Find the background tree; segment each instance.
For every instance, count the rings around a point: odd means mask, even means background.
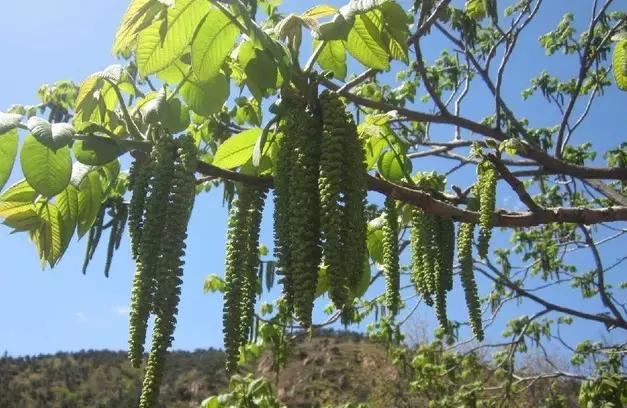
[[[608,97],[627,87],[626,14],[611,0],[593,1],[588,15],[565,14],[557,27],[548,27],[538,42],[549,58],[531,62],[518,49],[530,28],[549,8],[540,0],[497,4],[495,0],[458,2],[444,0],[400,4],[392,1],[352,1],[340,8],[320,5],[298,14],[281,15],[277,2],[231,2],[134,0],[123,18],[112,51],[128,61],[91,75],[78,87],[63,81],[41,89],[39,106],[15,106],[0,115],[1,184],[5,184],[17,155],[20,128],[26,130],[19,157],[24,179],[0,195],[0,215],[11,229],[29,234],[43,264],[56,265],[74,236],[87,236],[86,266],[106,231],[108,235],[106,273],[127,221],[137,266],[131,316],[130,358],[135,366],[140,362],[149,314],[157,316],[141,405],[152,406],[157,396],[165,352],[171,343],[177,309],[187,224],[195,193],[222,184],[225,201],[232,206],[224,278],[210,277],[207,286],[225,290],[225,337],[228,370],[234,373],[241,347],[254,347],[259,339],[275,348],[280,363],[287,328],[320,326],[310,318],[313,299],[328,293],[333,303],[327,323],[357,323],[374,314],[373,334],[393,346],[403,340],[399,327],[424,303],[433,307],[440,324],[439,341],[458,348],[476,340],[480,342],[441,374],[460,369],[465,355],[480,347],[495,350],[491,374],[501,379],[502,401],[510,399],[519,387],[547,377],[584,379],[580,402],[624,404],[625,285],[618,273],[625,258],[620,251],[627,218],[627,153],[624,145],[602,140],[603,151],[577,139],[593,115],[605,115]],[[594,364],[577,374],[555,366],[553,371],[530,376],[519,373],[518,357],[532,345],[551,355],[545,343],[555,339],[573,354],[573,365]],[[263,202],[267,189],[273,189],[277,262],[260,258],[258,235]],[[617,336],[618,341],[570,343],[561,334],[565,326],[594,324]],[[531,313],[504,323],[506,341],[482,342],[491,325],[503,324],[500,315],[522,301]],[[449,319],[446,306],[447,293],[460,287],[452,275],[460,275],[469,317]],[[272,287],[276,270],[284,292],[272,308],[254,308],[261,281]],[[510,230],[512,245],[490,250],[489,241],[494,227]],[[455,397],[469,404],[481,398],[485,385],[475,381]],[[533,73],[530,87],[516,75],[506,81],[514,63]],[[555,109],[547,124],[534,120],[534,108]],[[569,68],[567,77],[553,75],[548,68],[553,60]],[[131,172],[120,171],[120,157],[128,154],[134,159]],[[399,252],[413,250],[408,267],[399,266]],[[514,193],[514,208],[504,209],[500,196]],[[365,188],[380,195],[367,195],[372,208],[363,207]],[[303,31],[310,31],[313,45],[303,42]],[[443,50],[427,58],[427,47]],[[359,256],[368,249],[368,268]],[[349,74],[357,64],[366,70]],[[331,115],[348,109],[353,115]],[[344,259],[332,251],[345,249]],[[421,360],[414,360],[419,378]],[[332,164],[344,160],[339,172]]]

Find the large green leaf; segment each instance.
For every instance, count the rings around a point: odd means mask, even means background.
[[[74,143],[73,149],[76,159],[80,162],[87,165],[102,165],[115,159],[125,152],[116,141],[109,138],[99,137],[90,137],[83,140],[79,140]]]
[[[371,259],[378,264],[383,264],[383,242],[382,244],[383,233],[381,229],[375,221],[379,221],[377,218],[369,223],[368,228],[367,242],[368,252]]]
[[[270,90],[276,88],[278,74],[275,61],[270,53],[266,50],[255,49],[255,57],[250,60],[245,67],[245,71],[247,79],[247,84],[251,92],[257,99],[261,99]]]
[[[88,173],[80,184],[78,191],[78,227],[77,231],[79,238],[81,237],[90,229],[96,218],[100,209],[103,197],[103,193],[101,181],[98,172],[93,171]]]
[[[23,204],[12,209],[10,214],[6,216],[3,223],[14,230],[14,232],[18,232],[33,231],[40,227],[42,223],[41,217],[39,215],[35,205],[31,203],[27,204]]]
[[[404,175],[411,173],[411,161],[402,153],[399,157],[393,150],[388,150],[381,155],[378,161],[378,169],[381,175],[388,180],[399,181],[406,177]]]
[[[63,221],[60,213],[55,205],[49,202],[43,202],[38,205],[37,211],[41,220],[41,225],[31,233],[31,237],[38,250],[42,265],[46,262],[53,268],[65,251],[64,244],[66,240],[63,235],[64,234]]]
[[[389,69],[389,55],[382,42],[379,31],[367,15],[356,15],[354,24],[348,35],[346,43],[346,47],[349,53],[362,64],[368,67],[383,70]]]
[[[232,136],[219,146],[214,157],[213,164],[216,166],[224,168],[232,168],[240,166],[244,164],[251,159],[253,150],[258,137],[262,134],[262,129],[258,128],[252,128]]]
[[[61,192],[68,184],[70,180],[72,168],[72,162],[69,148],[66,146],[55,150],[38,141],[36,137],[31,134],[25,138],[20,157],[22,170],[25,177],[29,184],[39,193],[47,197],[51,197]]]
[[[326,43],[319,56],[317,62],[322,69],[331,71],[336,78],[343,80],[345,79],[347,73],[346,56],[346,50],[343,42],[339,40],[331,40]],[[313,48],[315,49],[318,45],[320,41],[314,40]]]
[[[161,11],[165,10],[165,6],[157,0],[133,0],[127,9],[122,19],[114,40],[112,51],[114,55],[121,55],[128,56],[139,32],[150,24],[155,16]]]
[[[172,133],[177,133],[186,129],[190,123],[190,118],[189,109],[181,103],[181,101],[177,98],[167,100],[165,104],[163,104],[159,110],[160,120],[163,126]]]
[[[17,129],[12,129],[0,135],[0,189],[2,189],[10,176],[15,160],[17,154],[18,142],[19,141]]]
[[[614,77],[617,85],[620,89],[627,91],[627,40],[623,39],[618,42],[615,46],[613,53],[613,62],[612,60]]]
[[[375,25],[380,33],[382,43],[386,46],[389,55],[395,59],[408,63],[409,59],[407,42],[410,34],[408,26],[410,21],[406,13],[401,6],[394,2],[387,2],[379,9],[368,12],[367,15]]]
[[[5,191],[0,195],[0,202],[11,202],[15,201],[20,202],[28,202],[32,203],[35,199],[38,193],[28,184],[28,182],[24,179],[17,182],[11,186]]]
[[[35,212],[34,201],[38,194],[28,183],[26,180],[21,180],[10,187],[0,195],[0,217],[5,219],[5,224],[14,228],[18,227],[17,222],[22,226],[29,223],[24,220],[27,218],[38,217]]]
[[[203,116],[208,116],[220,111],[224,103],[228,99],[230,91],[228,80],[224,74],[220,73],[208,82],[192,81],[186,81],[181,88],[180,93],[183,99],[196,114]]]
[[[143,77],[162,70],[171,64],[184,53],[191,41],[198,24],[207,13],[208,5],[205,0],[177,0],[175,6],[168,9],[166,19],[156,21],[138,34],[136,58],[139,72]]]
[[[218,74],[226,58],[231,52],[240,33],[238,28],[229,17],[227,17],[221,10],[213,8],[207,15],[205,19],[200,26],[195,36],[191,46],[191,61],[194,72],[197,78],[202,81],[210,81]]]

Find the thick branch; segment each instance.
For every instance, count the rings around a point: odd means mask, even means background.
[[[501,227],[526,227],[558,222],[593,224],[603,222],[627,220],[627,207],[611,207],[595,209],[583,208],[563,208],[548,208],[538,212],[512,212],[501,210],[495,211],[493,225]],[[398,185],[388,181],[368,175],[368,186],[370,191],[376,191],[399,201],[416,206],[429,213],[465,222],[478,223],[480,215],[476,212],[465,210],[436,199],[426,192]],[[220,168],[200,161],[197,171],[203,175],[217,177],[244,183],[258,187],[272,187],[273,181],[271,177],[258,177]]]

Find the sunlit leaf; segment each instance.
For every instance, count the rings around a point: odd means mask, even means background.
[[[38,141],[36,137],[31,134],[25,138],[20,157],[22,170],[25,177],[29,184],[39,193],[47,197],[51,197],[61,192],[68,184],[70,180],[72,168],[72,162],[69,148],[66,146],[55,150]]]
[[[198,29],[191,46],[191,63],[196,77],[201,81],[210,81],[217,76],[226,58],[231,52],[239,35],[239,29],[230,18],[225,15],[221,10],[213,8],[208,14]]]
[[[6,183],[12,171],[17,153],[19,139],[17,129],[12,129],[0,134],[0,189],[2,189]]]
[[[219,146],[214,157],[213,164],[216,166],[224,168],[232,168],[240,166],[244,164],[251,159],[253,150],[258,137],[261,135],[262,129],[258,128],[252,128],[232,136]]]
[[[207,13],[208,5],[205,0],[177,0],[175,6],[168,9],[166,19],[156,21],[139,33],[137,41],[137,64],[140,75],[145,76],[161,71],[181,56],[191,41],[198,24]]]

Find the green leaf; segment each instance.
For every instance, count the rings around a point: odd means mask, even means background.
[[[57,196],[56,201],[57,206],[63,221],[62,225],[63,227],[63,237],[64,239],[62,247],[66,249],[75,231],[78,218],[78,191],[71,183],[64,191]]]
[[[162,125],[172,133],[177,133],[186,129],[190,123],[189,109],[184,105],[181,102],[178,98],[167,100],[166,104],[163,104],[159,110],[159,114]]]
[[[199,23],[207,13],[207,2],[203,0],[177,0],[174,7],[168,8],[166,19],[156,21],[138,34],[136,60],[140,75],[145,76],[158,72],[166,68],[182,55],[189,44]]]
[[[186,76],[186,75],[190,70],[190,65],[183,62],[182,59],[184,57],[189,57],[189,54],[184,54],[182,57],[178,59],[173,63],[163,70],[158,72],[156,75],[160,80],[168,84],[177,84],[181,82]]]
[[[27,181],[23,179],[23,180],[17,182],[11,186],[5,191],[0,195],[0,202],[27,202],[32,203],[35,199],[38,193],[29,185]]]
[[[368,289],[370,285],[371,274],[371,270],[367,257],[364,260],[364,266],[359,280],[353,283],[351,288],[351,292],[354,297],[358,298],[364,295]]]
[[[40,227],[42,221],[38,213],[34,204],[31,203],[27,204],[23,204],[12,209],[10,215],[6,216],[3,223],[14,230],[13,232],[18,232],[33,231]]]
[[[336,8],[330,5],[322,4],[323,5],[318,5],[311,8],[305,11],[300,17],[307,18],[319,18],[334,14],[338,11]]]
[[[98,172],[93,171],[88,173],[81,183],[78,190],[78,227],[77,231],[79,238],[81,237],[90,229],[96,218],[100,209],[103,197],[103,193],[101,181]]]
[[[30,209],[34,214],[35,208],[33,204],[35,199],[37,196],[37,192],[28,184],[26,180],[22,180],[9,187],[0,197],[0,217],[5,218],[5,224],[17,229],[16,222],[24,223],[24,218],[33,215],[31,214],[27,214]]]
[[[277,83],[277,73],[276,64],[271,54],[267,51],[255,49],[255,57],[249,61],[245,67],[245,71],[247,78],[247,84],[252,94],[258,99],[260,99],[266,95],[267,91],[276,87]]]
[[[322,265],[319,269],[318,273],[318,277],[316,286],[315,297],[317,298],[325,294],[329,290],[330,284],[330,280],[328,274],[326,265]]]
[[[484,0],[467,0],[465,4],[465,11],[468,16],[478,21],[482,20],[486,15],[486,9],[484,4]]]
[[[385,178],[392,181],[400,181],[404,179],[406,174],[411,173],[411,161],[402,153],[399,158],[394,151],[388,150],[381,155],[378,161],[378,169],[381,175]]]
[[[12,171],[17,153],[19,139],[17,129],[12,129],[0,134],[0,190],[4,187]]]
[[[42,224],[35,230],[31,234],[33,241],[38,250],[42,263],[47,262],[53,268],[62,255],[65,249],[64,244],[65,241],[62,217],[56,206],[48,202],[42,202],[37,210]]]
[[[368,250],[369,255],[372,260],[378,264],[383,264],[383,246],[382,241],[383,233],[381,229],[376,226],[374,222],[370,222],[368,226],[367,244]]]
[[[627,40],[620,40],[615,46],[613,53],[612,63],[613,67],[613,72],[616,83],[618,87],[622,90],[627,91]]]
[[[213,164],[219,167],[228,169],[237,167],[244,164],[251,159],[255,143],[262,132],[262,128],[251,128],[235,135],[231,137],[219,146],[214,157]]]
[[[127,9],[122,19],[119,27],[116,33],[112,50],[113,54],[117,56],[129,56],[136,39],[138,33],[149,25],[157,14],[166,7],[157,0],[133,0]]]
[[[31,134],[25,138],[21,153],[21,165],[24,176],[30,185],[39,193],[47,197],[51,197],[61,192],[69,184],[72,168],[72,162],[69,148],[67,146],[54,150],[41,143],[36,137]]]
[[[73,149],[76,159],[81,163],[88,165],[92,165],[96,166],[105,164],[115,159],[126,152],[115,140],[103,137],[89,137],[82,140],[77,140],[74,144]]]
[[[207,276],[204,282],[203,290],[205,294],[206,293],[224,292],[225,284],[224,280],[219,276],[215,274],[210,274],[212,275]]]
[[[403,9],[398,3],[392,2],[387,2],[381,8],[381,10],[373,10],[367,14],[377,26],[380,31],[383,44],[385,44],[389,54],[395,59],[408,63],[409,58],[407,42],[410,34],[408,26],[410,21],[407,15]]]
[[[317,60],[318,65],[323,69],[333,72],[334,76],[339,79],[344,80],[347,74],[346,55],[346,50],[343,42],[339,40],[331,40],[326,43]],[[314,50],[318,46],[319,42],[318,40],[314,40],[313,46]]]
[[[370,18],[366,15],[359,15],[355,17],[355,22],[348,35],[346,43],[346,48],[352,56],[365,66],[377,69],[384,70],[389,69],[389,56],[381,41],[380,34]]]
[[[201,116],[208,116],[212,114],[217,113],[221,110],[230,93],[229,83],[225,75],[220,73],[208,82],[192,81],[188,81],[181,87],[180,94],[192,111]]]
[[[0,134],[3,134],[19,126],[21,121],[22,115],[11,113],[0,112]]]
[[[352,28],[355,21],[353,17],[346,19],[342,14],[338,14],[330,21],[319,25],[313,32],[314,38],[322,41],[341,40],[346,40]]]
[[[240,33],[238,27],[219,9],[213,8],[209,12],[204,20],[198,29],[191,46],[191,61],[194,72],[197,78],[202,81],[210,81],[218,74],[226,58],[231,52]]]

